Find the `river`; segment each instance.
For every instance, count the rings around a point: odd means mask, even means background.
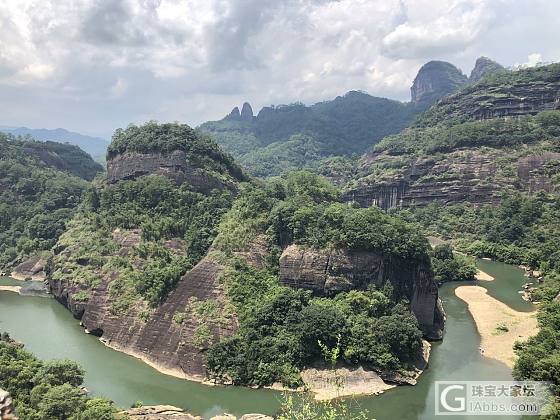
[[[96,337],[85,334],[79,324],[66,309],[52,298],[24,296],[11,292],[0,291],[0,331],[6,331],[15,339],[24,343],[27,349],[42,359],[56,359],[67,358],[79,362],[86,371],[85,386],[95,395],[110,398],[119,406],[128,407],[138,400],[148,405],[159,404],[171,404],[206,418],[226,412],[238,415],[254,412],[274,415],[281,403],[282,393],[269,390],[255,390],[237,387],[212,387],[171,377],[160,373],[137,359],[105,347]],[[478,351],[480,339],[466,304],[454,296],[454,289],[462,284],[446,284],[439,289],[447,317],[445,337],[443,341],[433,344],[429,367],[422,375],[417,385],[413,387],[398,387],[380,396],[357,398],[351,405],[364,409],[378,420],[434,419],[435,380],[511,380],[511,373],[506,366],[496,361],[483,357]],[[478,260],[479,268],[496,278],[493,282],[476,282],[487,289],[489,294],[518,311],[533,311],[533,305],[522,300],[518,292],[527,280],[520,269],[497,262]],[[4,277],[0,279],[0,285],[22,285],[18,281]],[[464,419],[468,417],[453,416],[449,419]],[[483,419],[479,415],[472,420]]]

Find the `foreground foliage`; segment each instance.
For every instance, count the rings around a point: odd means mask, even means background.
[[[20,419],[31,420],[111,420],[117,418],[117,411],[112,402],[104,399],[96,398],[89,398],[80,387],[83,382],[84,370],[74,362],[67,360],[43,362],[36,358],[19,344],[14,342],[4,333],[0,339],[0,387],[10,393],[14,400],[16,412]]]

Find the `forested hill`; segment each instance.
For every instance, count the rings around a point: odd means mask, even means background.
[[[352,91],[331,101],[327,101],[308,106],[299,103],[288,105],[265,107],[255,116],[247,113],[248,105],[243,108],[247,111],[242,115],[234,111],[221,121],[208,122],[200,126],[200,130],[207,132],[227,151],[233,155],[252,173],[258,176],[270,176],[317,163],[321,159],[328,156],[360,154],[384,136],[400,131],[410,123],[418,110],[415,106],[383,98],[375,97],[362,92]]]
[[[203,123],[199,129],[210,134],[218,144],[231,154],[254,175],[264,177],[285,173],[291,170],[304,168],[332,173],[333,167],[352,166],[351,156],[360,155],[386,136],[397,133],[410,124],[416,116],[444,96],[452,93],[483,76],[501,69],[499,64],[482,57],[477,62],[470,79],[452,64],[440,61],[431,61],[420,69],[411,88],[411,102],[406,103],[373,96],[361,91],[351,91],[334,99],[307,106],[300,103],[265,107],[255,116],[250,105],[245,102],[240,113],[237,106],[223,120]]]
[[[73,214],[89,184],[86,180],[91,180],[97,173],[102,171],[102,167],[93,161],[91,157],[77,147],[53,142],[39,142],[28,140],[20,140],[8,135],[0,134],[0,268],[12,266],[21,261],[31,254],[50,249],[64,230],[66,222]]]
[[[67,130],[62,128],[52,129],[38,129],[23,127],[0,127],[0,131],[17,136],[29,136],[40,141],[51,141],[61,143],[66,143],[80,147],[84,151],[92,156],[96,161],[103,161],[106,150],[109,143],[105,139],[85,135]]]
[[[480,203],[496,202],[503,193],[520,191],[534,193],[540,190],[558,193],[560,168],[560,63],[546,66],[510,71],[503,70],[482,78],[479,82],[443,99],[419,117],[413,126],[396,135],[386,137],[376,145],[373,151],[361,158],[359,167],[360,177],[348,185],[346,197],[365,206],[376,204],[384,208],[424,206],[434,201],[445,203],[463,202]]]

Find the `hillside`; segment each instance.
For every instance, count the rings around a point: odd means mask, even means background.
[[[255,116],[242,115],[234,111],[221,121],[203,123],[199,129],[210,134],[225,150],[231,153],[254,175],[262,177],[281,174],[291,170],[307,167],[316,167],[320,160],[329,156],[363,153],[367,147],[387,135],[399,131],[410,123],[416,112],[416,108],[410,105],[354,91],[335,99],[310,106],[298,104],[265,107]]]
[[[420,116],[412,127],[404,130],[400,134],[384,138],[372,151],[361,158],[359,172],[361,176],[346,187],[346,199],[357,202],[365,206],[376,204],[384,208],[422,206],[434,201],[445,203],[462,202],[486,203],[498,201],[501,194],[510,191],[523,191],[531,194],[538,191],[557,192],[559,187],[558,166],[560,159],[560,64],[516,71],[502,71],[486,76],[477,83],[466,87],[459,92],[443,99]]]
[[[103,161],[107,149],[108,143],[105,139],[85,135],[60,128],[51,130],[49,129],[33,129],[25,127],[0,127],[0,131],[17,136],[28,136],[40,141],[49,141],[61,143],[66,143],[77,146],[91,156],[97,161]]]
[[[65,222],[71,218],[88,188],[86,180],[90,180],[103,169],[85,153],[75,146],[66,145],[50,142],[45,143],[18,139],[8,135],[0,134],[0,267],[10,267],[34,253],[50,249],[64,230]]]
[[[456,91],[486,74],[490,74],[502,69],[500,65],[482,56],[477,62],[470,79],[450,63],[432,60],[420,69],[411,87],[411,102],[407,103],[376,97],[360,91],[351,91],[334,99],[307,106],[300,103],[265,107],[254,117],[251,105],[245,103],[240,112],[237,106],[226,117],[219,121],[206,122],[199,127],[201,131],[209,133],[216,142],[235,157],[250,173],[258,177],[266,177],[286,173],[292,170],[305,168],[323,173],[331,173],[333,158],[342,158],[346,167],[353,167],[355,158],[370,148],[386,136],[397,133],[412,123],[416,116],[441,98]]]
[[[150,123],[117,131],[109,148],[107,181],[98,183],[55,246],[48,283],[52,294],[76,316],[90,333],[100,336],[107,345],[136,356],[173,375],[199,380],[209,378],[219,382],[261,386],[281,382],[288,386],[301,386],[300,370],[322,359],[318,340],[331,348],[339,343],[345,362],[374,369],[384,375],[413,368],[423,348],[421,337],[441,338],[444,321],[431,266],[428,241],[410,224],[375,209],[350,208],[340,201],[340,191],[319,176],[300,171],[279,179],[261,183],[245,178],[238,166],[211,141],[183,125]],[[169,155],[178,159],[169,165]],[[325,272],[324,261],[332,262]],[[358,308],[353,303],[368,302]]]
[[[539,303],[537,317],[540,331],[526,342],[513,345],[518,357],[512,375],[519,380],[550,381],[556,398],[560,393],[560,382],[557,375],[560,357],[558,322],[560,311],[560,254],[557,249],[560,238],[560,63],[513,71],[502,70],[484,77],[478,82],[440,101],[419,118],[413,126],[397,135],[385,138],[369,153],[361,159],[360,178],[348,184],[344,199],[365,206],[376,205],[396,213],[410,222],[419,222],[425,233],[451,241],[457,250],[469,255],[494,259],[524,267],[529,278],[525,287],[528,298]],[[556,401],[552,411],[558,414],[560,407]]]

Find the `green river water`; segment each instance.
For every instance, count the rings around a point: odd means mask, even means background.
[[[160,373],[137,359],[107,348],[95,337],[84,333],[77,320],[61,305],[52,298],[21,296],[12,292],[0,291],[0,331],[6,331],[15,339],[24,343],[27,349],[42,359],[68,358],[78,362],[86,369],[85,385],[93,395],[106,397],[115,401],[119,406],[126,407],[139,400],[148,405],[159,404],[169,404],[181,407],[187,411],[208,418],[214,415],[227,412],[237,415],[252,413],[274,414],[281,404],[282,394],[272,390],[257,390],[235,387],[212,387],[171,377]],[[416,386],[404,386],[391,390],[380,396],[358,398],[351,404],[367,410],[376,420],[395,420],[434,419],[435,380],[511,380],[511,373],[505,365],[482,356],[479,351],[479,336],[465,303],[454,296],[454,289],[461,284],[447,284],[439,289],[447,317],[444,341],[433,344],[429,367],[421,376]],[[479,267],[494,277],[495,282],[477,282],[487,289],[489,294],[518,311],[531,311],[534,307],[520,298],[518,291],[527,280],[520,269],[497,262],[478,260]],[[4,277],[0,279],[0,285],[22,285],[18,281]],[[453,416],[449,419],[463,419],[467,417]],[[477,415],[474,420],[484,418]]]

